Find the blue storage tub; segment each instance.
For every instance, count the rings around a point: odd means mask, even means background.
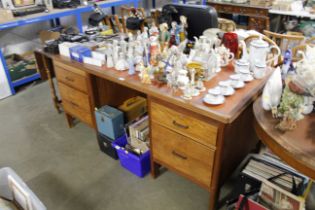
[[[132,173],[142,178],[143,177],[150,172],[150,151],[148,151],[143,154],[139,156],[135,154],[129,152],[124,149],[124,148],[127,143],[126,135],[123,135],[123,136],[115,140],[112,144],[112,145],[117,151],[120,162],[122,166]]]

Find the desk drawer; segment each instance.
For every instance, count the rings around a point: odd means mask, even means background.
[[[81,109],[86,111],[87,112],[91,112],[91,107],[88,95],[77,90],[66,85],[61,82],[59,82],[58,85],[60,93],[62,100],[66,100],[71,103],[75,106],[80,108]]]
[[[153,158],[178,171],[191,178],[200,184],[206,187],[209,187],[211,182],[211,177],[214,159],[214,151],[186,137],[174,132],[155,123],[152,123],[152,142]]]
[[[186,113],[185,114],[166,107],[166,106],[153,102],[151,104],[151,113],[152,121],[175,131],[195,140],[200,143],[207,146],[212,147],[216,145],[217,135],[217,128],[216,126],[206,122],[198,119]]]
[[[65,99],[65,100],[62,101],[62,104],[65,112],[69,114],[74,117],[78,118],[78,119],[92,127],[94,127],[93,120],[91,113],[86,111],[86,110],[81,109],[78,105],[72,102],[70,102]]]
[[[56,76],[58,81],[63,82],[63,83],[68,85],[81,91],[87,93],[87,84],[86,77],[83,76],[68,70],[66,70],[60,67],[56,66],[55,65],[55,70]]]

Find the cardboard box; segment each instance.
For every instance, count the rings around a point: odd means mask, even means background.
[[[71,59],[82,63],[83,61],[83,57],[90,57],[92,56],[91,49],[88,48],[80,45],[76,45],[78,46],[71,47],[70,50],[70,55]]]
[[[14,19],[13,15],[11,10],[4,9],[0,8],[0,23],[3,23],[7,22],[15,20]]]

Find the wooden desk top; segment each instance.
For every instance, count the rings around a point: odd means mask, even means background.
[[[314,113],[305,117],[305,119],[299,121],[295,130],[283,133],[276,129],[275,126],[278,121],[272,117],[270,110],[269,112],[262,109],[261,104],[261,97],[254,104],[254,113],[256,120],[256,126],[255,124],[256,131],[262,142],[267,146],[277,155],[284,161],[302,173],[311,178],[315,181],[315,115]]]
[[[221,105],[215,106],[208,105],[203,102],[203,98],[206,94],[206,91],[201,93],[199,96],[195,97],[191,100],[185,100],[180,97],[181,91],[175,94],[172,93],[172,90],[165,85],[161,85],[154,83],[151,85],[146,85],[141,83],[139,77],[136,75],[130,76],[127,71],[122,72],[112,69],[85,64],[70,60],[69,58],[58,55],[49,55],[52,59],[75,67],[83,70],[91,74],[130,88],[171,103],[195,112],[225,124],[232,123],[258,96],[261,92],[261,90],[270,74],[261,80],[255,80],[249,83],[247,83],[245,87],[236,91],[236,93],[232,96],[227,97],[225,103]],[[220,81],[228,79],[230,75],[234,73],[232,65],[224,69],[208,82],[204,83],[207,89],[215,87]]]

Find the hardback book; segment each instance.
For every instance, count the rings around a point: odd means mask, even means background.
[[[262,204],[266,206],[270,209],[277,210],[305,210],[305,199],[302,197],[293,195],[293,194],[281,188],[269,181],[265,180],[262,183],[261,188],[259,194],[259,199]]]

